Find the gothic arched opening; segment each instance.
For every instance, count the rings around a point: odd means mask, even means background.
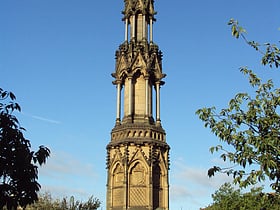
[[[157,209],[157,208],[161,207],[162,194],[161,177],[161,172],[160,168],[158,164],[155,164],[153,167],[153,199],[153,209]]]
[[[113,172],[112,179],[112,200],[113,198],[112,202],[114,207],[120,207],[123,205],[124,201],[124,190],[123,186],[124,176],[124,170],[122,166],[118,163],[115,168]]]
[[[139,162],[137,162],[131,169],[129,175],[129,183],[130,181],[129,188],[129,207],[135,209],[146,209],[147,201],[148,190],[146,172],[145,167]]]

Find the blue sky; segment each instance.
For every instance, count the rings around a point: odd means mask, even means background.
[[[110,132],[114,125],[116,113],[116,92],[111,75],[115,67],[114,52],[124,40],[124,27],[121,12],[123,8],[123,0],[106,1],[86,0],[0,0],[0,87],[15,93],[22,108],[22,113],[18,115],[21,123],[27,130],[25,134],[31,141],[34,150],[42,143],[51,149],[52,154],[47,164],[38,170],[43,191],[49,191],[56,196],[66,196],[73,195],[84,200],[93,194],[103,202],[102,206],[105,210],[106,178],[106,146],[110,140]],[[231,17],[237,19],[248,31],[247,38],[258,41],[278,43],[279,39],[280,2],[276,0],[260,1],[239,0],[233,1],[221,0],[185,1],[181,0],[163,1],[155,0],[155,8],[158,12],[157,21],[154,26],[154,40],[163,52],[163,71],[167,74],[166,83],[161,89],[161,116],[162,124],[167,133],[167,141],[171,147],[170,156],[171,161],[170,178],[170,210],[196,210],[211,203],[211,194],[229,178],[221,175],[210,179],[207,176],[207,169],[215,164],[220,163],[218,156],[209,154],[209,147],[219,143],[218,139],[206,129],[194,112],[199,108],[215,105],[220,108],[225,107],[230,98],[237,92],[250,90],[246,80],[239,72],[239,67],[246,66],[255,69],[258,74],[266,78],[275,78],[275,84],[279,84],[279,73],[272,71],[264,71],[259,61],[260,55],[240,40],[235,40],[230,33],[230,27],[226,24]]]

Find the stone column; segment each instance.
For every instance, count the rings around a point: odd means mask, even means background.
[[[128,20],[126,17],[125,22],[125,41],[129,40],[128,39]]]
[[[157,124],[160,124],[160,81],[156,82],[156,120]]]
[[[146,16],[147,15],[143,14],[143,27],[142,25],[143,29],[143,38],[146,39]]]
[[[153,116],[152,112],[153,114],[153,98],[152,97],[153,91],[152,87],[153,88],[150,84],[149,87],[149,100],[150,104],[148,109],[149,117]]]
[[[128,77],[129,85],[129,94],[128,92],[129,96],[127,97],[129,97],[128,104],[128,116],[130,116],[131,118],[132,112],[132,76],[130,76]]]
[[[151,17],[150,22],[150,42],[153,42],[153,21]]]
[[[117,107],[116,114],[117,112],[116,117],[116,123],[119,124],[120,124],[121,110],[121,84],[119,81],[117,84]]]
[[[146,99],[145,108],[145,117],[148,118],[149,116],[149,107],[150,101],[149,86],[149,77],[147,77],[149,76],[145,77],[145,95]]]
[[[133,19],[131,24],[132,26],[132,37],[130,38],[135,38],[136,22],[135,21],[135,15],[133,15],[132,18]]]

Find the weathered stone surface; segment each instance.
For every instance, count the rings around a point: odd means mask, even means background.
[[[161,125],[159,107],[159,87],[165,83],[162,80],[166,75],[162,73],[162,54],[157,45],[152,40],[152,25],[155,20],[154,0],[125,0],[124,20],[129,28],[126,35],[127,39],[119,48],[116,52],[116,65],[115,72],[111,74],[115,79],[112,84],[117,85],[118,95],[124,97],[117,100],[118,105],[122,110],[122,116],[117,116],[116,124],[111,133],[111,140],[107,146],[107,195],[106,210],[125,210],[129,209],[138,210],[151,210],[160,209],[169,210],[169,181],[168,177],[169,165],[169,152],[170,148],[166,141],[166,134]],[[156,107],[155,113],[152,109]]]

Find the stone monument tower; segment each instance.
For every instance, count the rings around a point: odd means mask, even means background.
[[[170,148],[166,142],[166,134],[161,124],[160,113],[160,88],[164,83],[162,80],[166,75],[162,73],[162,54],[158,47],[153,41],[153,26],[155,20],[154,0],[124,0],[125,6],[123,13],[124,29],[124,41],[116,52],[116,61],[115,72],[111,74],[114,78],[113,84],[116,85],[117,94],[116,101],[116,122],[114,127],[111,132],[111,140],[107,147],[107,210],[154,210],[158,209],[165,210],[169,209],[169,180],[168,176],[169,164],[169,150]]]

